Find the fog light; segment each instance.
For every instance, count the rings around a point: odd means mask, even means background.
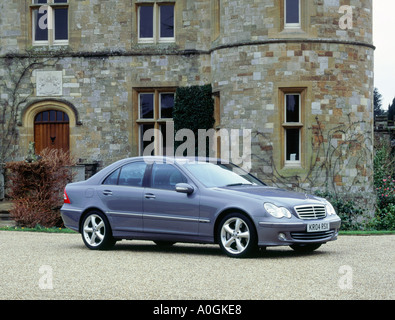
[[[286,239],[286,237],[284,233],[279,233],[278,236],[279,240],[281,240],[285,241]]]

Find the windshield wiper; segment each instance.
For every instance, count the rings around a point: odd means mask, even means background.
[[[226,185],[226,187],[233,186],[249,185],[252,185],[252,183],[234,183]]]

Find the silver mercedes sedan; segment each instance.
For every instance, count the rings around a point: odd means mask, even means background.
[[[124,239],[152,240],[159,245],[168,246],[178,242],[205,243],[218,243],[223,252],[230,257],[250,257],[259,247],[278,246],[288,246],[297,251],[313,251],[326,242],[336,240],[341,222],[332,205],[325,199],[303,193],[298,193],[268,186],[236,165],[215,159],[196,159],[164,157],[138,157],[120,160],[105,168],[86,181],[67,184],[64,193],[64,204],[60,210],[65,226],[81,233],[85,245],[90,249],[97,250],[110,248],[118,241]]]

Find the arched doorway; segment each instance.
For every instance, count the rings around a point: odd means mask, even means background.
[[[37,154],[41,152],[43,149],[48,148],[62,149],[65,151],[69,151],[70,147],[70,140],[69,117],[65,112],[57,110],[46,110],[37,114],[34,119],[34,133],[35,149]]]

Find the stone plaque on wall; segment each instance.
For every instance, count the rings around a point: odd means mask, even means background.
[[[62,71],[42,71],[38,70],[36,73],[36,92],[37,96],[62,96]]]

